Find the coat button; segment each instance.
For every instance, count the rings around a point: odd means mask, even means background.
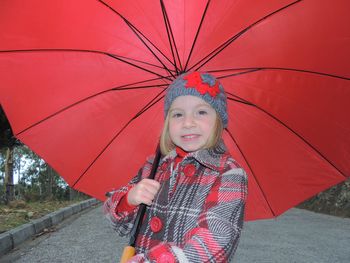
[[[186,165],[183,169],[183,173],[187,176],[190,177],[194,176],[196,172],[196,168],[195,165],[191,164]]]
[[[159,232],[162,228],[163,225],[161,220],[160,218],[155,216],[156,217],[152,217],[150,221],[150,226],[151,230],[155,233]]]
[[[175,260],[173,255],[169,252],[164,252],[164,254],[163,252],[157,260],[157,262],[162,263],[175,263]]]

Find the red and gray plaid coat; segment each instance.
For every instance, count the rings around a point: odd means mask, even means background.
[[[175,150],[161,160],[155,178],[162,185],[152,205],[147,208],[143,223],[136,242],[136,250],[143,262],[229,262],[232,258],[238,243],[243,223],[244,208],[247,192],[247,181],[246,174],[227,152],[224,145],[222,144],[213,149],[200,150],[186,155],[176,168],[173,164],[176,154]],[[127,212],[115,212],[120,200],[134,184],[142,178],[149,176],[153,160],[149,160],[140,170],[138,175],[126,186],[118,190],[105,202],[104,209],[115,230],[122,236],[130,233],[138,208]]]

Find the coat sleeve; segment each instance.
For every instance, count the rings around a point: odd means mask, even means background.
[[[121,236],[125,236],[129,234],[132,229],[139,207],[138,205],[136,208],[130,211],[118,211],[118,206],[121,200],[133,186],[143,178],[147,178],[150,172],[153,160],[152,158],[148,158],[146,164],[141,168],[137,174],[127,185],[120,188],[111,192],[112,194],[104,203],[103,210],[105,215],[111,223],[114,230]]]
[[[151,249],[147,256],[151,261],[155,261],[166,254],[169,258],[173,256],[173,260],[177,262],[229,262],[232,258],[238,244],[243,224],[244,209],[247,192],[247,179],[245,171],[240,168],[234,168],[219,176],[207,197],[196,228],[190,230],[185,237],[185,241],[184,246],[180,247],[167,243],[163,243]]]

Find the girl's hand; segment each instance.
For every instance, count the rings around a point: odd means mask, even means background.
[[[145,259],[144,254],[138,254],[134,256],[127,261],[127,263],[148,263],[149,261]]]
[[[127,196],[127,200],[130,205],[134,205],[135,206],[139,205],[143,203],[147,205],[151,205],[154,198],[158,191],[159,191],[160,185],[156,180],[150,179],[142,179],[142,180],[129,190],[129,192]]]

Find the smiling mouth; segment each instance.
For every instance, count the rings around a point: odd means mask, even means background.
[[[189,140],[198,138],[200,135],[196,134],[189,134],[187,135],[180,136],[185,140]]]

